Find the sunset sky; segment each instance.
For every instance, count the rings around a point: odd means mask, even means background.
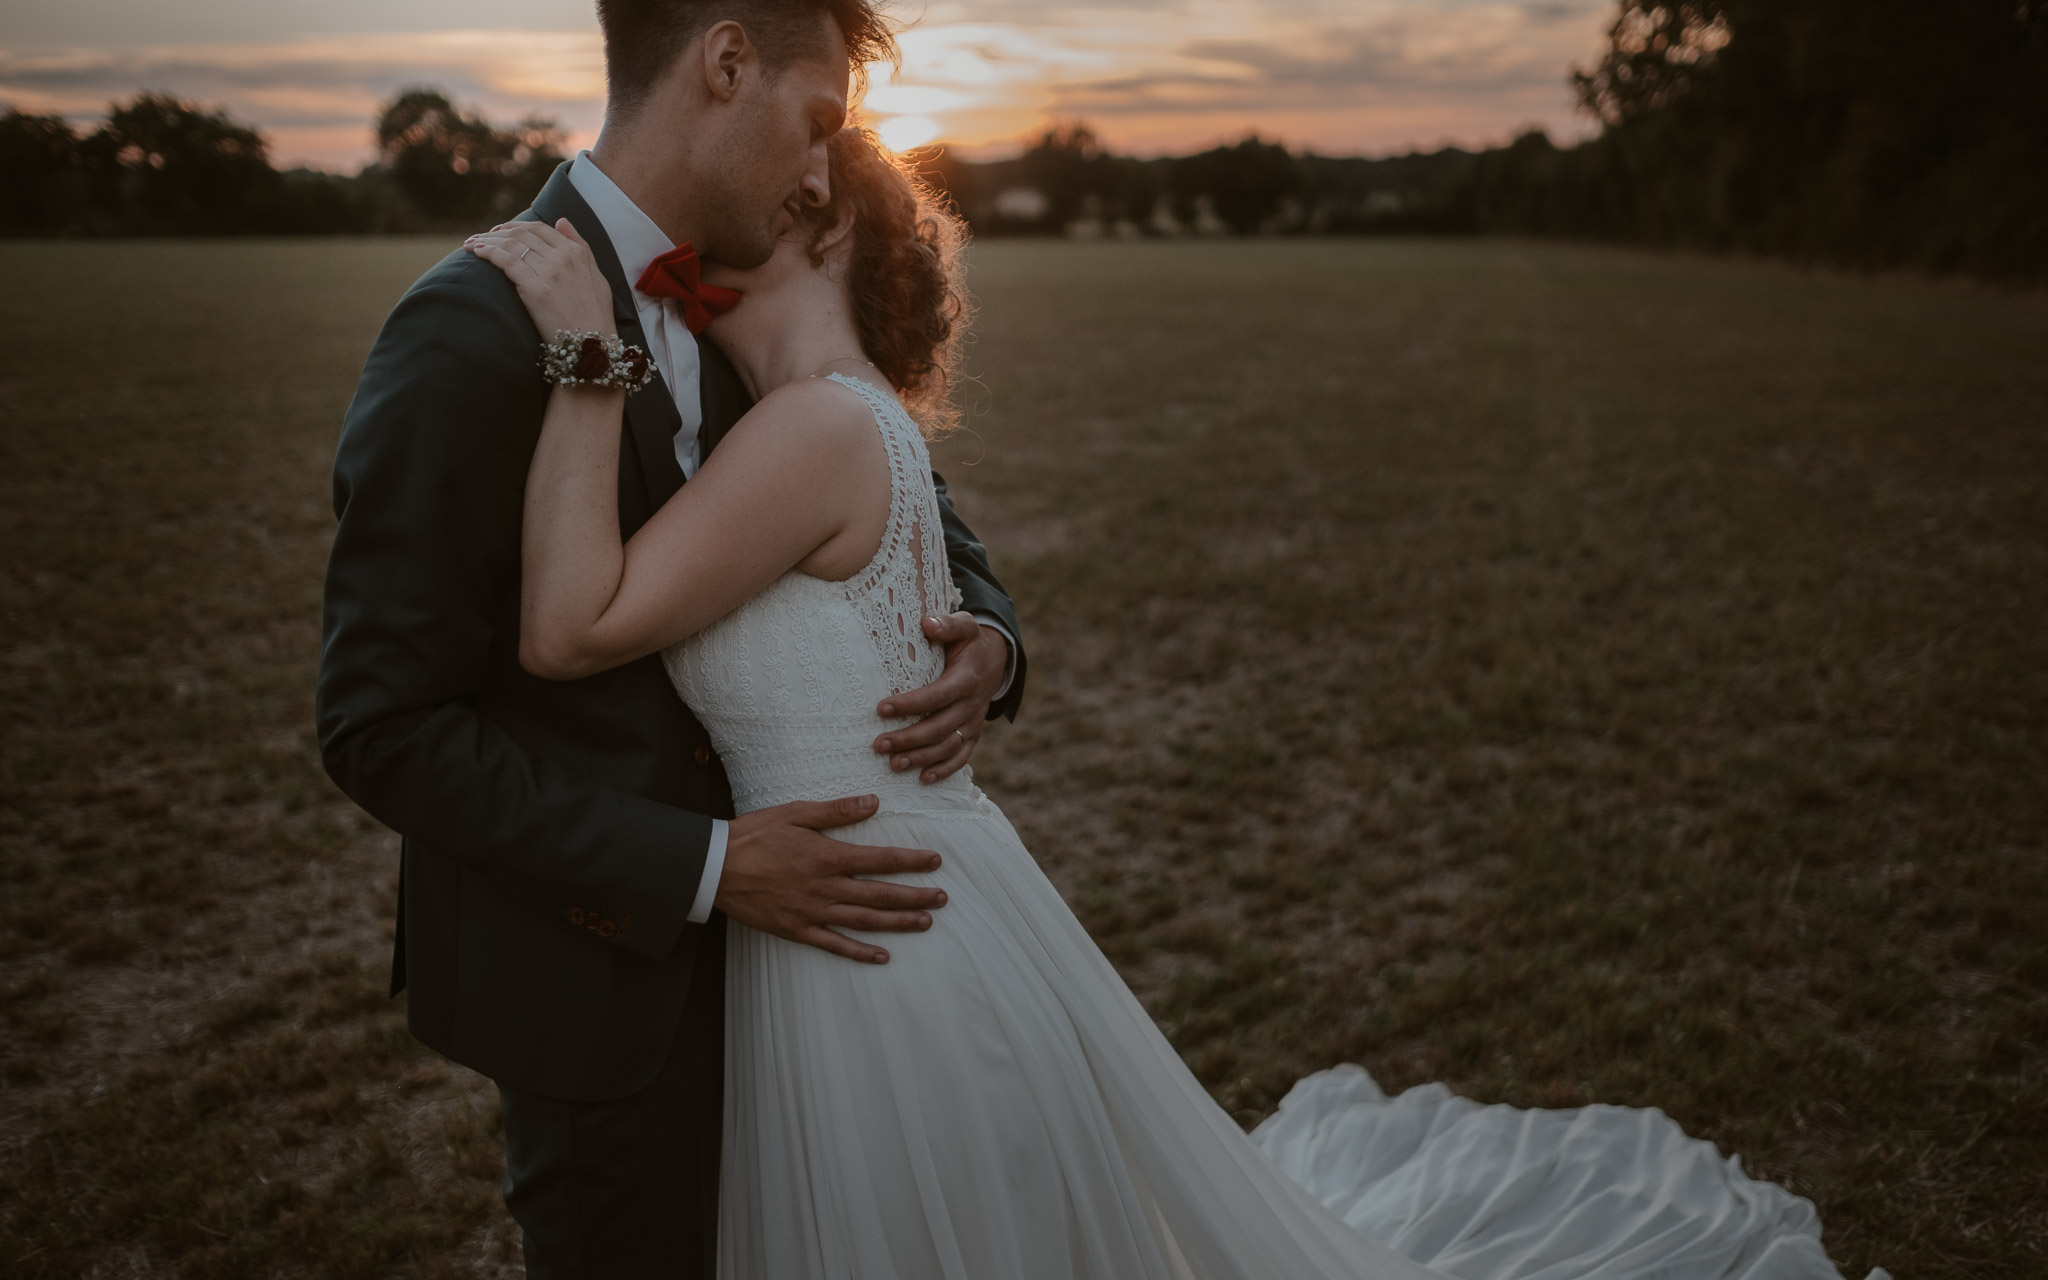
[[[893,146],[943,139],[978,153],[996,153],[1051,118],[1086,119],[1117,150],[1140,154],[1181,152],[1251,133],[1334,154],[1380,154],[1418,147],[1499,142],[1529,123],[1572,137],[1588,128],[1573,112],[1565,75],[1597,52],[1614,0],[1114,0],[1077,6],[1013,0],[944,0],[924,6],[897,3],[889,11],[907,24],[901,77],[878,76],[866,108]],[[534,113],[557,118],[578,145],[593,137],[601,116],[602,66],[591,0],[0,0],[0,105],[64,114],[84,125],[136,89],[157,88],[226,109],[266,131],[276,162],[351,171],[371,157],[369,121],[378,103],[402,87],[431,84],[503,121]]]

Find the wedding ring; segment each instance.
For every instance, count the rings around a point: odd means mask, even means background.
[[[519,254],[521,261],[531,252],[531,246],[524,247],[520,255]]]
[[[963,743],[965,744],[964,731],[956,729],[956,737],[960,738]]]

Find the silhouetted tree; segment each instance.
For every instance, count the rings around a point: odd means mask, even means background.
[[[1058,122],[1044,129],[1017,158],[986,162],[965,161],[942,146],[920,148],[902,157],[922,178],[947,197],[960,214],[980,233],[1059,234],[1082,219],[1098,219],[1109,226],[1123,221],[1146,230],[1160,192],[1162,163],[1114,155],[1102,146],[1092,129],[1083,122]],[[1035,192],[1043,200],[1040,210],[1026,217],[1004,208],[1003,195],[1021,188]]]
[[[1679,0],[1675,3],[1660,3],[1655,0],[1622,0],[1619,12],[1609,31],[1609,47],[1591,70],[1574,70],[1571,80],[1583,108],[1612,127],[1674,103],[1696,84],[1715,53],[1728,44],[1730,31],[1725,0]]]
[[[95,203],[123,229],[178,234],[234,233],[260,229],[268,202],[278,188],[279,178],[269,164],[266,145],[258,131],[163,93],[143,93],[128,104],[114,107],[105,125],[79,146],[83,165],[93,180]]]
[[[461,111],[439,90],[421,88],[405,91],[382,109],[375,128],[382,169],[428,222],[455,225],[474,224],[517,212],[545,181],[546,174],[561,160],[562,133],[551,121],[529,119],[510,129],[498,129],[476,114]]]
[[[1583,104],[1608,126],[1601,137],[1571,154],[1560,175],[1578,231],[1660,242],[1730,247],[1859,265],[1908,264],[2010,275],[2048,274],[2048,0],[1621,0],[1607,50],[1596,66],[1573,76]]]
[[[1156,231],[1153,220],[1165,190],[1166,164],[1110,155],[1104,178],[1102,196],[1105,218],[1127,222],[1148,234]]]
[[[76,224],[86,211],[87,190],[78,138],[63,118],[10,111],[0,118],[0,231],[15,233],[57,230]]]
[[[1044,131],[1022,156],[1017,170],[1023,183],[1037,190],[1046,197],[1047,210],[1043,221],[1048,229],[1057,232],[1084,215],[1090,197],[1098,195],[1106,155],[1092,129],[1082,122],[1058,123]]]
[[[513,143],[512,164],[499,193],[496,212],[507,218],[523,210],[540,191],[554,171],[565,159],[566,134],[555,120],[529,115],[519,121],[509,130]]]
[[[1172,161],[1166,183],[1178,218],[1189,223],[1197,217],[1198,202],[1205,197],[1216,216],[1239,235],[1251,235],[1267,227],[1304,185],[1301,166],[1283,146],[1262,141],[1255,134],[1238,143]]]

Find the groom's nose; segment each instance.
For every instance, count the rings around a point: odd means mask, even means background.
[[[829,162],[821,145],[818,149],[814,161],[801,178],[799,186],[799,197],[806,206],[813,208],[825,208],[830,202]]]

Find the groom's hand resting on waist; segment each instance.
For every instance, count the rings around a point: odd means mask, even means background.
[[[923,619],[922,628],[927,639],[945,653],[944,673],[928,685],[882,700],[876,711],[885,719],[912,716],[923,717],[917,723],[885,733],[875,740],[874,751],[890,756],[890,767],[897,772],[920,769],[920,781],[927,784],[940,781],[968,763],[986,726],[990,704],[1009,676],[1010,642],[1000,631],[979,622],[971,613],[961,612]]]
[[[852,844],[820,833],[862,821],[877,812],[876,797],[862,796],[827,802],[795,802],[757,811],[732,820],[715,905],[733,919],[758,930],[854,960],[880,964],[889,960],[886,950],[846,936],[840,929],[880,932],[919,932],[931,927],[929,911],[946,905],[943,890],[862,878],[871,876],[936,871],[942,861],[935,851]]]

